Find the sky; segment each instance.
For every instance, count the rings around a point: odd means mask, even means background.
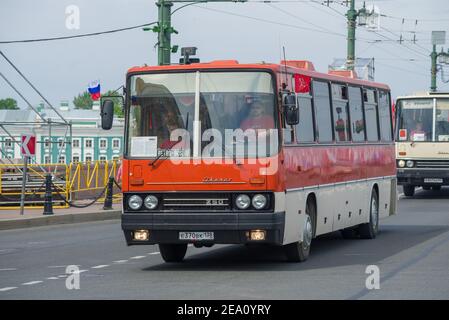
[[[249,0],[249,3],[204,3],[187,6],[172,14],[172,25],[179,33],[172,36],[172,45],[198,47],[197,55],[202,62],[225,59],[235,59],[242,63],[263,62],[279,63],[283,46],[288,60],[311,60],[317,71],[326,72],[334,58],[344,58],[346,54],[346,19],[344,15],[347,9],[342,0],[332,2],[328,7],[319,0],[280,0],[269,3],[259,0]],[[91,81],[100,80],[102,91],[119,88],[124,82],[127,69],[133,66],[157,65],[157,34],[139,29],[92,37],[45,42],[0,44],[0,49],[29,79],[54,106],[58,106],[61,100],[69,100],[71,105],[74,96],[86,90]],[[392,97],[428,90],[430,85],[430,70],[431,30],[447,31],[446,45],[436,47],[438,51],[449,48],[449,0],[378,0],[365,2],[377,6],[381,12],[380,31],[372,32],[358,26],[356,34],[356,57],[375,58],[375,81],[389,84],[392,90]],[[0,0],[0,41],[45,38],[83,34],[139,25],[157,21],[157,8],[153,0]],[[0,70],[34,106],[43,100],[28,86],[4,59],[0,56]],[[0,77],[0,99],[11,97],[18,101],[19,107],[26,108],[25,102]],[[79,7],[79,29],[68,29],[66,8],[71,5]],[[449,91],[449,83],[444,84],[438,74],[438,89]],[[172,55],[172,62],[178,61],[180,52]],[[445,78],[449,81],[449,66],[446,66]],[[356,8],[360,8],[364,2],[356,0]],[[173,10],[184,4],[174,4]],[[401,35],[404,41],[401,45],[398,41]],[[415,34],[416,42],[411,42]]]

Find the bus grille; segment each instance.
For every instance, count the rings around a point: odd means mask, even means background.
[[[445,169],[445,168],[449,169],[449,160],[418,160],[420,161],[416,161],[416,167],[419,168],[440,168]]]
[[[164,194],[162,202],[163,210],[174,210],[178,211],[183,210],[193,210],[200,211],[204,210],[211,211],[220,211],[227,210],[231,209],[231,195],[226,193],[197,193],[181,194],[178,193],[174,194]]]

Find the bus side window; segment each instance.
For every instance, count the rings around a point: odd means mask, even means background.
[[[387,92],[380,90],[378,91],[379,99],[379,117],[380,131],[381,141],[392,141],[392,135],[391,114],[389,96]]]
[[[314,127],[312,104],[312,100],[311,96],[307,94],[308,95],[298,95],[298,100],[300,119],[298,125],[296,125],[296,134],[297,142],[300,143],[315,142]]]
[[[349,96],[349,104],[351,124],[352,140],[355,142],[361,142],[365,141],[365,121],[363,113],[362,105],[362,101],[361,88],[349,86],[348,90]]]
[[[324,143],[328,143],[333,141],[332,123],[330,102],[329,91],[329,85],[327,82],[313,81],[313,87],[312,85],[313,95],[313,101],[316,121],[317,135],[318,141]]]
[[[350,135],[348,115],[348,110],[347,89],[345,85],[336,84],[332,84],[332,100],[333,112],[334,126],[336,141],[340,142],[349,141],[350,139]]]
[[[293,139],[294,135],[294,131],[293,126],[289,125],[286,124],[284,115],[283,117],[282,115],[283,129],[282,127],[283,133],[283,138],[284,144],[292,144],[294,140]]]
[[[364,89],[364,109],[365,113],[366,125],[367,141],[374,142],[379,141],[378,122],[378,117],[376,97],[375,91],[370,89]]]

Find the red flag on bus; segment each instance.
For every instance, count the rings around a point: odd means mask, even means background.
[[[309,93],[310,91],[310,84],[311,78],[308,76],[303,75],[299,74],[295,74],[294,76],[295,84],[295,93]]]

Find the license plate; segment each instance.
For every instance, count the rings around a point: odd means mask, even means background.
[[[214,240],[214,232],[179,232],[179,240],[192,240],[196,241],[207,240]]]
[[[424,178],[424,183],[437,183],[441,184],[443,183],[443,179],[441,178]]]

